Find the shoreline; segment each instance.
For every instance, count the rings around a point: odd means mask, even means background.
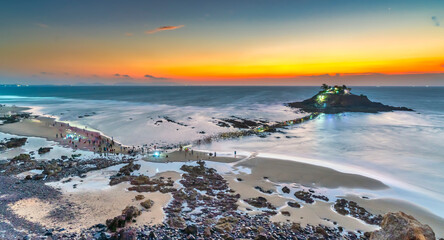
[[[294,197],[283,194],[280,189],[284,185],[288,186],[293,189],[306,190],[311,189],[322,194],[322,189],[335,189],[339,188],[377,191],[390,188],[381,181],[361,175],[341,172],[330,168],[302,162],[296,162],[290,160],[238,155],[238,159],[227,156],[210,157],[207,151],[198,151],[191,152],[175,151],[162,153],[158,158],[150,156],[141,156],[141,160],[135,160],[142,165],[142,170],[145,165],[176,163],[192,164],[199,160],[206,160],[209,166],[224,164],[235,169],[243,168],[250,169],[250,172],[219,172],[227,180],[228,186],[236,192],[240,192],[239,208],[253,215],[261,214],[261,210],[249,211],[250,205],[244,200],[261,196],[277,207],[279,211],[289,212],[290,216],[306,216],[298,221],[304,226],[323,224],[335,228],[334,221],[347,229],[369,231],[377,230],[377,228],[369,226],[357,219],[337,214],[332,208],[333,204],[331,201],[317,201],[313,204],[306,204],[301,208],[292,208],[285,204]],[[99,139],[97,133],[63,124],[57,129],[57,120],[44,117],[37,117],[32,119],[25,119],[21,122],[8,124],[0,126],[0,132],[9,131],[10,134],[17,135],[41,137],[67,147],[73,148],[65,138],[61,140],[53,136],[60,133],[64,135],[68,134],[67,130],[83,136],[87,133],[86,140]],[[101,191],[110,191],[109,197],[123,191],[127,196],[123,202],[134,203],[133,199],[137,194],[126,190],[130,185],[126,183],[121,183],[108,189],[88,191],[86,195],[77,195],[71,199],[78,204],[102,197]],[[45,217],[49,213],[30,211],[39,206],[51,208],[47,203],[27,199],[23,201],[10,206],[12,210],[29,221],[44,221],[38,217]],[[161,224],[165,219],[164,207],[169,204],[172,198],[165,198],[166,194],[156,193],[143,194],[154,200],[156,208],[149,210],[155,212],[154,217],[147,217],[144,211],[137,221],[150,222]],[[366,199],[344,196],[345,199],[352,200],[368,207],[371,212],[380,214],[396,201],[384,200],[384,198]],[[424,222],[430,224],[430,221],[441,221],[433,227],[437,235],[444,235],[444,231],[437,229],[440,223],[444,223],[444,219],[430,213],[415,209],[414,213]],[[96,209],[101,209],[109,214],[104,217],[87,223],[103,221],[118,214],[121,210],[114,205],[109,208],[99,204],[91,207]],[[269,219],[273,222],[295,222],[299,219],[278,213]],[[79,144],[77,148],[91,151],[91,145],[85,144]],[[176,181],[180,180],[181,170],[172,171]],[[409,202],[402,209],[408,213],[409,206],[416,206]],[[120,146],[116,148],[114,154],[127,154],[120,150]],[[62,191],[62,195],[66,197],[74,194]],[[80,181],[87,181],[88,176],[84,179],[78,178],[80,188]],[[78,231],[84,227],[71,227]],[[157,178],[163,176],[156,173],[153,177]],[[109,138],[103,136],[104,141],[109,142]],[[137,223],[128,226],[141,227]],[[265,192],[269,190],[274,192],[270,194]],[[140,154],[135,151],[135,156]]]

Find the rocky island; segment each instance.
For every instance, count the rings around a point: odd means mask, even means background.
[[[305,112],[314,113],[323,113],[332,114],[346,112],[360,112],[371,113],[395,111],[412,111],[414,110],[404,107],[396,107],[382,104],[382,103],[370,101],[366,95],[356,95],[351,93],[351,89],[344,85],[342,86],[330,86],[323,84],[321,88],[322,90],[312,97],[301,102],[296,102],[288,103],[288,106],[294,108],[299,108]]]

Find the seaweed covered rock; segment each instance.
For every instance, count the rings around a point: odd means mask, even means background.
[[[406,239],[411,240],[435,240],[435,235],[432,229],[428,225],[422,224],[418,221],[412,216],[408,215],[403,212],[399,212],[395,213],[387,213],[384,217],[381,224],[381,229],[370,234],[370,240],[402,240]]]
[[[378,225],[380,224],[382,220],[382,216],[380,215],[375,215],[369,212],[365,209],[357,204],[357,203],[353,201],[349,201],[345,199],[337,199],[334,205],[334,207],[335,211],[342,215],[350,215],[353,217],[360,219],[369,224]]]
[[[12,138],[10,139],[4,143],[5,147],[8,148],[13,148],[20,147],[24,145],[25,145],[25,144],[27,140],[27,138]]]
[[[31,160],[31,158],[29,154],[19,154],[19,155],[15,157],[10,161],[15,162],[26,162]]]
[[[130,163],[126,165],[119,169],[119,174],[122,175],[128,176],[131,175],[132,172],[140,169],[141,165],[139,164],[135,164],[132,162],[130,162]]]
[[[263,208],[276,209],[272,204],[268,202],[266,198],[260,196],[256,198],[252,198],[246,199],[244,201],[253,206],[259,208]]]
[[[141,214],[141,211],[137,208],[133,206],[128,206],[123,210],[121,215],[118,216],[111,219],[106,220],[106,225],[110,231],[114,232],[118,229],[117,228],[124,228],[126,223],[131,221],[135,218]]]
[[[50,150],[53,148],[51,147],[42,147],[38,149],[38,154],[44,154],[50,152]]]
[[[295,202],[290,202],[286,203],[289,204],[287,205],[293,208],[300,208],[301,206],[299,203]]]
[[[143,195],[136,195],[135,198],[136,201],[142,200],[146,197]]]
[[[301,190],[296,192],[295,192],[294,196],[299,199],[307,203],[311,203],[310,204],[314,202],[313,197],[312,199],[312,194],[310,192],[306,192]]]

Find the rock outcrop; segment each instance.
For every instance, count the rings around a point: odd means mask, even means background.
[[[335,211],[342,215],[349,215],[365,222],[368,224],[376,225],[380,225],[383,218],[381,215],[375,215],[371,213],[353,201],[349,201],[345,199],[337,199],[334,205],[334,207]]]
[[[10,139],[4,143],[4,146],[7,148],[15,148],[20,147],[24,145],[25,145],[25,144],[27,140],[27,138],[12,138]]]
[[[50,152],[50,150],[53,148],[51,147],[42,147],[38,149],[38,154],[44,154]]]
[[[137,208],[133,206],[127,206],[122,212],[122,214],[112,219],[110,219],[106,220],[106,225],[110,231],[114,232],[119,228],[123,228],[127,222],[130,222],[135,218],[141,214],[141,211]]]
[[[314,113],[323,113],[332,114],[346,112],[360,112],[371,113],[395,111],[412,111],[414,110],[404,107],[395,107],[376,102],[369,101],[368,96],[351,94],[349,88],[336,86],[334,87],[327,86],[325,89],[312,97],[301,102],[288,103],[287,106],[294,108],[299,108],[305,112]]]
[[[435,235],[432,229],[428,225],[422,224],[413,217],[409,215],[402,212],[395,213],[388,213],[385,215],[381,224],[381,230],[373,232],[370,236],[370,240],[435,240]]]
[[[145,209],[150,209],[153,205],[154,203],[155,202],[149,199],[147,200],[146,200],[140,203]]]

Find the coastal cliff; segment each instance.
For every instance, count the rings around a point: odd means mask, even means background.
[[[351,93],[349,88],[344,85],[331,87],[324,84],[321,91],[312,97],[301,102],[294,102],[286,104],[290,107],[295,108],[299,108],[306,112],[313,113],[323,113],[332,114],[346,112],[360,112],[371,113],[395,111],[412,111],[414,110],[404,107],[396,107],[382,104],[382,103],[370,101],[366,95],[356,95]]]

